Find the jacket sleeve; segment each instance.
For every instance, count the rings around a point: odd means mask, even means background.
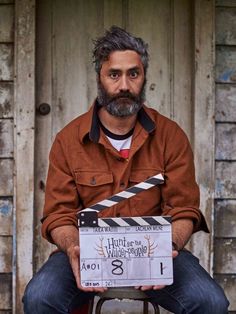
[[[65,148],[60,139],[59,136],[57,136],[52,146],[49,157],[49,167],[46,185],[45,198],[45,203],[43,212],[42,225],[42,234],[49,242],[54,243],[50,235],[52,229],[60,226],[67,225],[73,225],[77,226],[77,221],[76,214],[81,207],[75,182],[72,174],[69,167],[66,159]]]
[[[183,131],[178,125],[174,123],[174,128],[172,128],[167,137],[165,143],[165,148],[164,157],[165,163],[164,167],[165,183],[162,187],[162,207],[163,215],[171,215],[173,220],[184,218],[192,219],[194,223],[194,232],[201,230],[209,232],[204,216],[199,209],[200,197],[199,188],[195,179],[195,174],[193,154],[187,137]]]

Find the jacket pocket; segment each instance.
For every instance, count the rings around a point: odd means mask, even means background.
[[[145,190],[136,195],[132,198],[130,200],[130,205],[132,210],[136,216],[149,216],[160,215],[161,213],[160,207],[161,199],[161,194],[159,186],[155,186],[147,190]],[[160,173],[163,173],[163,171],[155,169],[133,169],[131,173],[129,181],[130,181],[130,186],[137,184],[144,181],[153,176]]]
[[[107,171],[97,171],[75,170],[75,179],[77,188],[79,195],[84,207],[90,206],[98,202],[111,196],[112,190],[113,180],[113,176],[111,172]]]

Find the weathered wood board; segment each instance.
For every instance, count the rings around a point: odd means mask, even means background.
[[[236,162],[234,161],[232,162],[216,161],[216,170],[215,191],[215,198],[223,198],[227,199],[228,198],[233,199],[231,198],[236,198],[236,176],[232,175],[236,173]]]
[[[0,273],[8,273],[12,272],[12,236],[0,236],[0,249],[1,247],[0,254]]]
[[[13,157],[13,119],[0,119],[0,158],[9,158]]]
[[[216,44],[221,45],[236,45],[236,7],[234,8],[216,8]]]
[[[235,83],[236,81],[236,47],[234,46],[218,46],[216,49],[216,82],[227,83]]]
[[[231,311],[235,311],[236,307],[235,289],[236,285],[236,275],[227,275],[221,274],[223,275],[216,275],[215,278],[224,290],[230,302],[230,305],[229,310]]]
[[[235,220],[236,214],[236,200],[219,200],[215,201],[215,237],[221,237],[225,238],[228,237],[232,237],[236,238],[236,218]]]
[[[236,123],[219,123],[217,124],[216,125],[216,157],[215,155],[216,160],[236,160]]]
[[[8,196],[13,195],[13,160],[9,159],[0,159],[0,169],[1,177],[0,192],[0,196]]]
[[[194,19],[195,23],[193,24],[194,30],[194,46],[193,61],[194,67],[193,71],[194,75],[193,82],[193,117],[193,135],[194,141],[193,151],[195,160],[196,176],[200,188],[201,198],[200,207],[206,218],[211,231],[213,227],[211,218],[213,209],[213,191],[212,191],[214,179],[214,132],[215,126],[213,118],[214,114],[214,98],[213,94],[214,78],[214,52],[215,48],[213,39],[214,27],[214,7],[211,1],[200,0],[194,2]],[[191,249],[200,258],[202,266],[209,271],[212,272],[212,233],[209,235],[203,232],[200,232],[192,236],[191,245]]]
[[[9,197],[9,199],[0,199],[0,235],[4,235],[4,236],[8,235],[12,235],[12,223],[13,223],[12,219],[13,211],[13,206],[12,201]]]
[[[214,273],[232,274],[236,274],[236,253],[235,255],[236,249],[236,239],[228,238],[230,239],[215,239],[215,246],[214,244],[215,255],[214,257],[217,262],[215,264],[214,269]]]
[[[223,122],[235,122],[236,120],[236,85],[228,84],[216,84],[216,118],[215,116],[216,121]]]
[[[15,57],[15,73],[14,112],[16,129],[15,152],[15,167],[17,170],[15,181],[15,204],[16,208],[15,217],[15,231],[17,236],[14,242],[17,248],[15,258],[15,273],[13,279],[15,289],[13,297],[13,305],[15,312],[22,313],[22,298],[25,287],[33,274],[33,234],[34,230],[33,226],[34,216],[34,159],[35,117],[35,4],[34,0],[23,0],[15,2],[15,26],[16,24],[14,49]],[[22,165],[27,165],[27,172],[23,166]]]
[[[0,118],[12,118],[13,116],[13,83],[11,82],[0,82]]]
[[[0,5],[0,41],[1,43],[6,42],[11,42],[13,41],[14,31],[13,27],[14,23],[14,6],[12,5]]]
[[[1,274],[0,272],[0,283],[1,281],[0,290],[0,300],[1,310],[8,310],[12,308],[12,281],[11,274]]]
[[[13,80],[13,45],[11,44],[4,44],[0,43],[0,80],[7,80],[5,81]]]

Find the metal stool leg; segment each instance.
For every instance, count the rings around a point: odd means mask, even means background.
[[[148,302],[149,301],[145,300],[143,302],[143,314],[148,314]]]
[[[154,309],[154,313],[156,314],[160,314],[159,306],[155,303],[150,300],[149,301],[152,305]]]
[[[94,297],[89,301],[88,314],[92,314],[93,312],[94,301]]]
[[[101,314],[101,309],[104,302],[108,300],[112,300],[109,298],[101,298],[97,303],[95,311],[95,314]]]

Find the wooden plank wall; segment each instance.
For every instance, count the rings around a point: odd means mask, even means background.
[[[13,232],[13,78],[13,57],[14,31],[13,27],[14,23],[14,1],[0,0],[0,173],[1,177],[0,182],[0,262],[0,313],[10,314],[12,307],[12,280]]]
[[[236,313],[236,297],[235,293],[236,281],[236,175],[235,177],[236,169],[236,1],[217,0],[216,3],[216,117],[216,140],[215,165],[216,169],[215,188],[215,235],[214,248],[215,252],[214,259],[214,276],[223,287],[231,303],[230,308],[230,313]]]

